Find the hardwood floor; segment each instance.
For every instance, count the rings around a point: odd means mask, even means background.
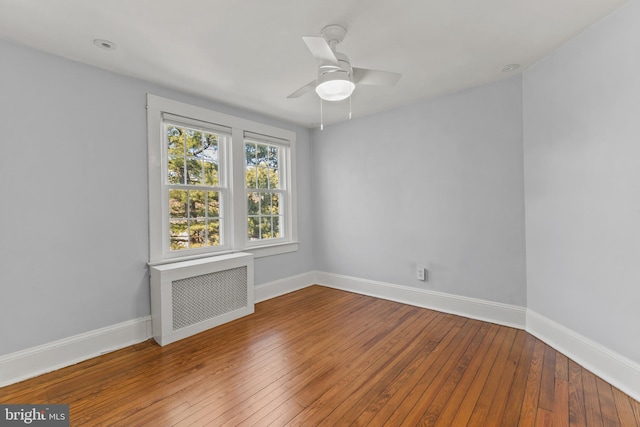
[[[0,403],[70,403],[71,426],[120,425],[124,426],[281,425],[322,426],[349,425],[394,426],[640,426],[640,404],[524,331],[319,286],[314,286],[258,304],[255,314],[161,348],[152,340],[17,384],[0,389]]]

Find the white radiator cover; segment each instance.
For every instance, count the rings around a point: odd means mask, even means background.
[[[160,265],[150,267],[152,322],[154,340],[163,346],[254,312],[254,286],[253,255],[248,253],[237,253]]]

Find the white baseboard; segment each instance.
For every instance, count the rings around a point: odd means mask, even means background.
[[[526,330],[530,333],[619,389],[636,400],[640,402],[640,365],[605,347],[531,310],[527,310],[526,321]]]
[[[334,288],[376,297],[407,304],[471,318],[525,330],[526,309],[522,307],[455,295],[381,282],[321,272],[317,272],[316,277],[319,284]]]
[[[322,272],[310,272],[255,286],[255,302],[260,302],[316,284],[338,289],[449,313],[525,330],[640,402],[640,365],[579,334],[533,311],[522,307],[393,284]],[[46,344],[0,357],[0,387],[77,363],[102,354],[144,341],[152,337],[151,318],[147,316]]]
[[[316,283],[316,272],[308,272],[302,274],[255,286],[254,298],[256,303],[260,302],[310,286]]]
[[[329,287],[408,304],[525,330],[546,343],[630,396],[640,402],[640,365],[581,335],[531,310],[521,307],[404,286],[340,275],[318,272],[316,276],[316,283]]]
[[[151,326],[151,316],[140,318],[92,331],[6,355],[0,357],[0,387],[11,384],[46,373],[122,348],[147,340],[152,337]]]
[[[91,358],[147,340],[153,336],[150,315],[142,318],[136,319],[63,339],[6,355],[0,356],[0,387],[8,385],[84,361]],[[260,285],[255,287],[254,301],[259,302],[285,294],[315,284],[315,272],[310,272]]]

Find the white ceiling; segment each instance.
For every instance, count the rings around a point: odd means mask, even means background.
[[[0,0],[0,37],[79,61],[235,106],[311,127],[319,122],[320,99],[312,92],[297,99],[287,99],[287,95],[315,78],[317,65],[300,36],[317,34],[328,24],[342,24],[349,31],[337,50],[348,55],[353,66],[403,73],[400,82],[394,87],[358,86],[352,98],[353,117],[357,117],[510,76],[500,70],[507,64],[520,63],[520,72],[625,1],[619,0],[237,0]],[[325,124],[348,119],[349,101],[323,104]],[[92,42],[97,38],[113,41],[118,47],[113,51],[100,50]]]

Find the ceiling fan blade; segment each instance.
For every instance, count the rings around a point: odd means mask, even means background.
[[[287,98],[297,98],[315,89],[316,84],[316,80],[313,80],[304,86],[295,91],[288,96]]]
[[[338,66],[338,60],[336,56],[324,38],[317,36],[302,36],[303,40],[314,57],[322,63],[329,63]]]
[[[401,77],[401,73],[390,72],[377,70],[358,68],[353,68],[353,79],[354,83],[359,84],[368,85],[391,86],[395,85]]]

